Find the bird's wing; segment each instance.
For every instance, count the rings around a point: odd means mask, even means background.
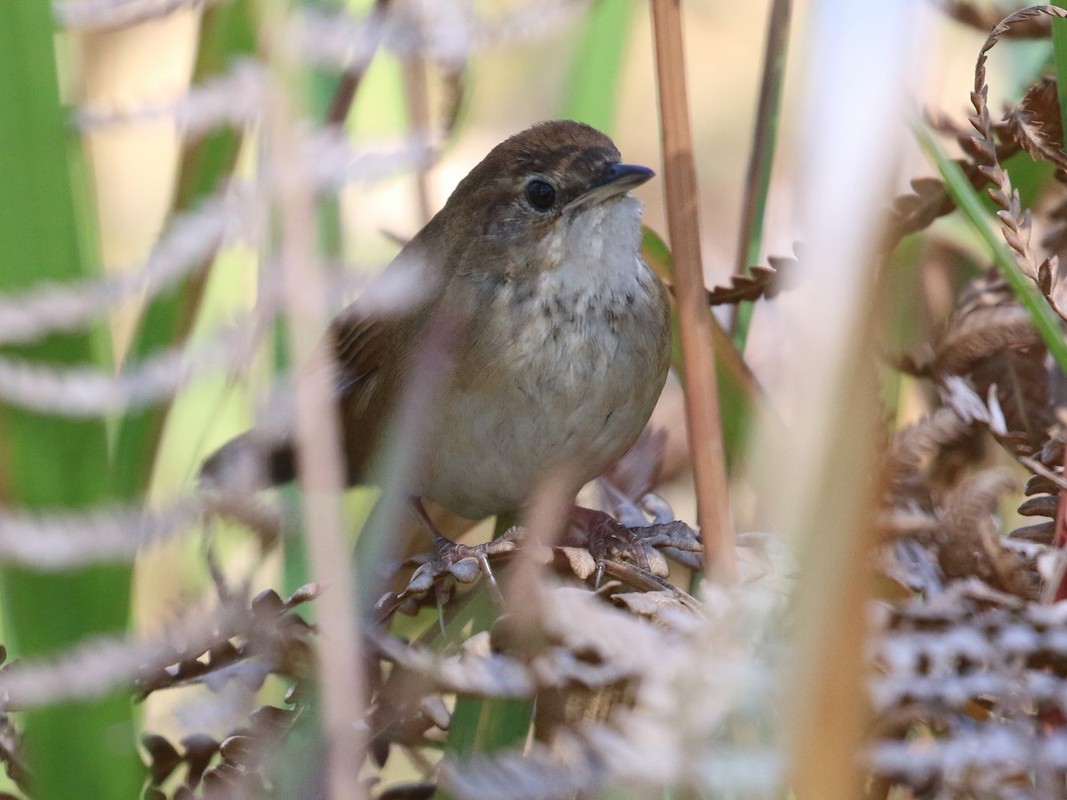
[[[382,365],[390,348],[390,341],[396,330],[396,321],[363,315],[352,309],[343,313],[331,323],[330,330],[338,372],[338,390],[342,396],[365,383]]]

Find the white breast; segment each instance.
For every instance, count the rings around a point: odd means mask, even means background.
[[[559,265],[538,275],[536,291],[502,292],[495,302],[509,314],[486,314],[484,318],[507,320],[495,330],[485,330],[461,367],[477,364],[477,369],[458,369],[469,378],[453,388],[437,411],[419,492],[472,519],[520,507],[546,469],[559,463],[578,467],[581,483],[595,477],[632,444],[648,419],[665,379],[665,318],[657,279],[638,257],[640,202],[630,196],[596,205],[575,216],[550,245]]]

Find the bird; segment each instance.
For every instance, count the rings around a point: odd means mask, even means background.
[[[409,307],[392,312],[355,300],[333,320],[323,341],[331,357],[348,483],[364,483],[422,349],[439,337],[446,337],[449,368],[432,400],[408,493],[419,510],[427,498],[470,520],[523,509],[539,480],[553,469],[567,476],[572,495],[607,469],[631,447],[648,421],[666,380],[670,357],[670,314],[666,288],[640,255],[642,202],[630,191],[655,176],[647,167],[624,163],[612,139],[591,126],[567,119],[538,123],[500,142],[461,180],[439,212],[408,242],[382,274],[382,279],[414,269],[423,291]],[[253,464],[269,485],[294,478],[294,444],[288,433],[254,428],[222,446],[203,463],[201,479],[225,487],[227,475]]]

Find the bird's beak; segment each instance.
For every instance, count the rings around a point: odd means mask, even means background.
[[[625,193],[649,180],[655,175],[654,171],[644,166],[616,163],[608,166],[601,175],[577,200],[584,205],[599,202]]]

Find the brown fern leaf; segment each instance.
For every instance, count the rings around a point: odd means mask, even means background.
[[[1003,418],[1003,427],[994,434],[1002,445],[1016,454],[1032,454],[1044,445],[1049,427],[1054,423],[1054,411],[1060,383],[1047,366],[1047,352],[1026,311],[1021,308],[1004,282],[995,272],[990,272],[970,284],[960,296],[957,310],[946,323],[940,336],[919,354],[900,361],[905,371],[931,378],[943,387],[950,376],[962,376],[976,396],[997,403],[997,414]]]
[[[1014,489],[1014,479],[1009,471],[1001,468],[993,468],[979,473],[962,482],[946,499],[943,514],[945,529],[943,536],[935,537],[938,561],[946,578],[950,579],[978,577],[996,590],[1005,591],[1027,599],[1036,599],[1040,587],[1031,571],[1023,568],[1022,560],[1017,553],[1005,547],[997,531],[994,516],[1000,497]]]
[[[1028,22],[1042,15],[1067,19],[1067,11],[1051,6],[1034,6],[1011,14],[993,28],[979,53],[974,72],[974,83],[971,100],[975,112],[968,117],[977,134],[972,140],[975,150],[975,158],[981,172],[993,185],[988,194],[1000,208],[998,215],[1003,235],[1011,250],[1020,269],[1036,282],[1039,276],[1039,264],[1030,246],[1030,213],[1022,209],[1018,193],[1012,186],[1009,176],[1001,167],[998,157],[994,127],[988,107],[988,91],[986,65],[989,52],[1003,36],[1015,26]]]
[[[938,0],[936,4],[945,14],[960,23],[977,30],[988,31],[1012,11],[1001,6],[991,6],[984,4],[978,4],[970,0]],[[1046,38],[1050,32],[1050,20],[1045,17],[1036,17],[1019,23],[1004,34],[1005,38]]]
[[[1035,160],[1044,160],[1053,164],[1057,169],[1067,171],[1067,156],[1063,151],[1063,133],[1056,81],[1047,77],[1030,87],[1021,102],[1005,116],[1006,128],[1013,140]]]
[[[1000,351],[976,364],[969,377],[976,393],[986,398],[995,386],[995,397],[1004,420],[1005,431],[997,435],[998,441],[1015,455],[1029,455],[1040,449],[1046,439],[1049,427],[1055,422],[1052,384],[1046,362],[1047,353],[1043,345]]]
[[[732,304],[744,301],[755,301],[763,298],[772,299],[787,286],[786,281],[795,271],[798,261],[795,257],[779,257],[775,256],[768,259],[770,266],[752,266],[748,275],[732,275],[730,286],[717,286],[707,292],[707,299],[710,306]]]
[[[895,433],[885,454],[883,467],[891,484],[902,486],[913,485],[919,482],[926,482],[926,474],[939,454],[971,438],[976,427],[974,421],[963,418],[957,411],[951,408],[943,407],[913,423],[902,428]]]
[[[1061,318],[1067,320],[1067,271],[1057,256],[1053,256],[1044,261],[1039,267],[1038,282],[1039,287],[1052,307]]]
[[[1041,450],[1029,458],[1023,458],[1019,461],[1032,472],[1024,487],[1026,498],[1017,509],[1020,515],[1033,518],[1047,519],[1017,528],[1010,533],[1009,537],[1051,546],[1055,539],[1057,514],[1062,492],[1065,486],[1063,465],[1064,461],[1064,429],[1059,424],[1053,428]]]
[[[912,193],[898,196],[894,200],[887,232],[887,246],[891,247],[906,235],[923,230],[937,220],[955,210],[955,204],[944,183],[939,178],[924,177],[911,180]],[[977,190],[982,190],[990,181],[980,165],[966,159],[958,159],[954,162],[960,166],[971,185]],[[996,145],[997,160],[1004,160],[1015,154],[1021,148],[1013,141],[1009,140]],[[973,139],[969,132],[957,138],[961,147],[968,155],[974,150]],[[945,129],[954,135],[956,128]]]
[[[904,360],[907,371],[917,375],[936,377],[969,374],[981,361],[1007,349],[1012,350],[1039,345],[1042,341],[1034,329],[1028,313],[1020,307],[1008,305],[979,307],[953,315],[939,339],[925,352]]]

